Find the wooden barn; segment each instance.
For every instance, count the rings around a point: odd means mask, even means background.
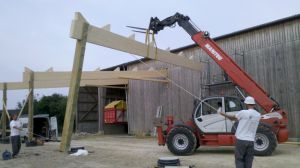
[[[105,87],[84,87],[80,88],[76,119],[76,132],[95,132],[137,134],[141,133],[152,134],[154,126],[153,123],[158,107],[162,107],[163,116],[170,114],[174,115],[177,120],[186,120],[192,118],[193,110],[196,97],[200,98],[212,95],[238,95],[234,88],[234,86],[223,71],[197,46],[193,44],[170,51],[190,59],[202,62],[204,68],[200,71],[197,71],[156,61],[144,59],[126,63],[103,70],[113,70],[118,68],[121,71],[161,69],[167,69],[170,81],[166,83],[152,81],[134,80],[130,80],[128,85],[117,85]],[[300,15],[295,15],[290,17],[278,20],[235,32],[214,38],[221,48],[225,50],[236,62],[240,66],[256,81],[288,112],[290,136],[290,140],[295,141],[300,141],[300,114],[298,109],[300,106],[300,68],[298,67],[300,64]],[[104,121],[104,107],[109,103],[116,100],[122,100],[126,101],[126,112],[127,124],[106,124]]]

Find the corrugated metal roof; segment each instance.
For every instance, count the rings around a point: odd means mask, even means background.
[[[136,64],[136,63],[140,62],[140,60],[143,61],[151,60],[148,58],[141,58],[143,59],[137,60],[132,61],[117,65],[107,68],[100,70],[103,71],[111,71],[119,67],[122,67],[127,68],[128,65]],[[126,69],[121,69],[121,71],[124,70],[128,70]]]
[[[218,40],[223,39],[241,34],[256,30],[275,25],[286,22],[298,19],[300,19],[300,14],[296,14],[296,15],[291,16],[273,21],[252,27],[237,31],[227,34],[216,37],[213,38],[214,41]],[[115,69],[118,67],[126,67],[126,69],[128,65],[131,65],[139,62],[139,60],[135,60],[129,62],[117,65],[101,70],[102,71],[110,71]],[[175,53],[179,52],[186,49],[192,48],[197,46],[197,44],[192,44],[185,46],[171,50],[170,52]],[[143,58],[140,60],[145,61],[150,60],[147,58]],[[125,68],[124,70],[126,70]]]
[[[297,14],[295,15],[280,19],[270,22],[259,25],[252,27],[237,31],[227,34],[216,37],[213,38],[214,42],[215,41],[226,38],[238,35],[252,31],[275,25],[286,22],[298,19],[300,19],[300,14]],[[186,49],[192,48],[197,46],[197,44],[192,44],[185,46],[175,49],[171,50],[171,52],[175,52],[173,53],[179,52]]]

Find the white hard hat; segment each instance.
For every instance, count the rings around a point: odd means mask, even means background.
[[[253,97],[248,96],[247,98],[246,96],[244,103],[247,104],[251,104],[249,105],[254,104],[255,104],[255,101]]]

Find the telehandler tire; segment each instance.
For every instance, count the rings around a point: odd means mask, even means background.
[[[166,140],[166,141],[168,148],[173,154],[178,155],[188,155],[192,154],[195,150],[196,148],[197,142],[196,138],[194,134],[190,129],[183,127],[174,127],[168,134]]]
[[[254,154],[258,156],[267,156],[271,155],[276,148],[277,146],[277,141],[276,136],[273,131],[269,128],[264,126],[265,125],[259,125],[255,138],[254,145]]]

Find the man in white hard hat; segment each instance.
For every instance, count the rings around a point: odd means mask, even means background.
[[[238,120],[239,122],[235,135],[236,137],[235,160],[236,168],[251,168],[254,156],[254,141],[256,133],[260,118],[261,118],[260,113],[259,113],[254,109],[255,103],[255,101],[253,97],[247,96],[249,97],[246,97],[244,102],[247,106],[247,110],[242,110],[237,113],[234,115],[229,115],[223,112],[218,113],[230,119],[231,120]]]

